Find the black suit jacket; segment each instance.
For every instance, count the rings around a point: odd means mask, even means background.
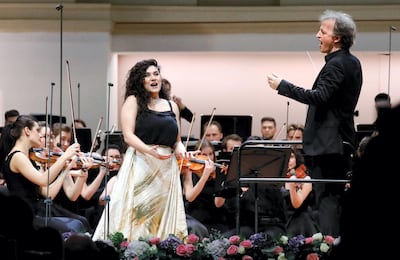
[[[314,83],[312,89],[304,89],[284,80],[283,79],[277,89],[279,94],[309,105],[307,115],[303,136],[303,148],[306,155],[314,156],[318,155],[338,153],[343,153],[343,141],[348,142],[355,147],[356,140],[354,122],[354,111],[358,101],[362,84],[362,68],[359,60],[347,50],[339,50],[325,56],[326,63],[321,70]]]

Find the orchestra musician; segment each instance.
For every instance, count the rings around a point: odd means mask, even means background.
[[[261,130],[261,136],[262,140],[273,140],[276,138],[278,138],[279,140],[280,130],[278,134],[277,133],[277,129],[276,122],[275,118],[271,117],[263,117],[261,120],[261,127],[260,132]]]
[[[47,204],[50,195],[55,196],[76,162],[76,158],[80,155],[80,145],[75,143],[68,147],[45,171],[37,167],[36,162],[30,156],[30,150],[34,147],[39,147],[41,143],[40,127],[37,121],[34,117],[26,115],[20,115],[15,122],[4,127],[0,142],[0,165],[5,177],[10,194],[16,195],[27,201],[35,214],[34,225],[39,228],[47,225],[56,229],[61,233],[70,231],[83,232],[90,231],[83,218],[64,209],[57,204]],[[83,179],[86,172],[82,172]]]
[[[225,136],[222,141],[222,151],[232,153],[235,147],[237,147],[241,145],[243,141],[242,137],[237,134],[231,134],[226,136]]]
[[[187,215],[191,216],[207,227],[209,233],[213,229],[222,231],[226,231],[226,213],[224,208],[217,208],[214,204],[214,195],[216,191],[221,185],[223,179],[225,167],[215,162],[215,153],[214,146],[209,141],[205,140],[203,142],[199,141],[196,145],[197,150],[200,152],[200,156],[205,157],[211,166],[213,170],[206,176],[193,173],[185,173],[183,177],[183,183],[185,199],[185,208]],[[197,192],[194,195],[193,192]]]
[[[109,194],[109,190],[105,190],[106,182],[105,176],[107,175],[107,182],[117,175],[123,160],[123,156],[120,145],[115,144],[110,144],[106,147],[102,149],[101,155],[105,161],[104,165],[89,170],[89,175],[87,180],[82,189],[80,198],[78,200],[78,213],[85,216],[88,220],[92,228],[95,229],[99,220],[104,207],[104,200],[106,192]],[[104,193],[104,195],[100,195]]]
[[[221,123],[215,120],[213,120],[213,116],[215,111],[214,107],[214,111],[209,121],[205,122],[202,126],[203,130],[203,138],[201,139],[205,139],[208,140],[213,146],[214,144],[214,152],[216,157],[218,158],[220,153],[222,150],[222,141],[224,136],[223,131],[223,129]]]
[[[172,87],[171,82],[164,78],[162,80],[162,86],[165,91],[167,94],[169,100],[173,100],[178,106],[180,111],[180,117],[183,118],[189,122],[191,122],[193,118],[194,115],[190,109],[183,103],[181,98],[177,96],[171,94]]]
[[[52,203],[61,211],[53,214],[60,215],[66,215],[80,220],[84,225],[86,230],[90,232],[93,231],[86,217],[81,214],[78,209],[78,205],[81,192],[85,185],[88,177],[88,173],[89,169],[95,166],[95,159],[81,152],[74,163],[73,163],[65,174],[63,178],[57,178],[49,187],[49,196],[53,199]],[[39,149],[40,150],[34,153],[40,153],[41,156],[50,156],[56,158],[64,153],[63,149],[67,149],[71,144],[71,140],[69,135],[67,134],[72,132],[71,128],[66,125],[62,126],[57,139],[60,140],[60,134],[62,142],[60,143],[55,142],[56,139],[52,133],[51,129],[45,124],[40,125],[41,139],[41,145]],[[45,170],[48,165],[46,160],[42,161],[39,165]],[[42,188],[46,193],[47,186]]]
[[[286,202],[288,214],[288,217],[286,225],[287,235],[292,236],[302,235],[309,237],[319,232],[319,227],[316,221],[317,213],[314,209],[315,199],[312,182],[286,182],[284,186],[283,192]],[[307,169],[304,164],[304,159],[300,151],[293,146],[291,152],[288,164],[287,178],[292,180],[299,179],[311,179]]]

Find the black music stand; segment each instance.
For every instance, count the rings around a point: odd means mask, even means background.
[[[286,174],[291,151],[291,145],[276,145],[254,144],[254,140],[250,142],[245,142],[238,148],[234,150],[232,156],[224,186],[228,188],[236,185],[236,205],[237,210],[236,223],[237,232],[239,235],[240,229],[240,204],[241,188],[243,183],[246,183],[246,178],[283,178]],[[257,184],[255,182],[255,232],[258,233],[258,207],[257,200],[258,202]]]
[[[46,118],[46,114],[29,114],[34,117],[40,122],[52,122],[52,124],[57,123],[59,123],[60,121],[60,116],[56,115],[47,115],[47,117]],[[63,116],[61,117],[61,121],[64,124],[66,124],[66,118],[67,117]],[[51,125],[50,127],[52,127]]]
[[[114,144],[119,146],[124,154],[128,147],[129,146],[125,143],[122,131],[114,131],[110,133],[111,132],[107,131],[105,133],[105,138],[106,142],[108,139],[109,144]]]
[[[212,120],[220,123],[222,127],[224,137],[225,136],[235,133],[242,137],[244,141],[251,135],[252,129],[252,123],[253,115],[214,115]],[[201,119],[200,120],[200,136],[203,136],[204,132],[203,125],[211,119],[211,115],[200,115]]]
[[[80,144],[80,148],[82,152],[89,152],[91,148],[92,145],[92,141],[91,128],[76,128],[75,130],[78,143]],[[75,138],[73,137],[72,137],[73,139]]]

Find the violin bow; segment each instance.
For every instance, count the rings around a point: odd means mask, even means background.
[[[283,131],[286,127],[286,121],[281,127],[279,131],[275,136],[274,134],[274,139],[279,139]]]
[[[99,131],[100,126],[103,120],[103,117],[100,117],[96,130],[94,137],[92,141],[91,147],[89,153],[90,158],[92,155],[93,150],[95,145],[97,134]]]
[[[66,63],[67,75],[67,79],[69,88],[70,104],[71,111],[72,123],[72,127],[74,138],[74,142],[77,143],[78,143],[77,138],[75,124],[75,120],[73,104],[72,91],[71,81],[70,74],[69,62],[67,59]]]
[[[47,142],[50,141],[47,137],[47,130],[49,126],[48,117],[48,96],[46,96],[45,100],[45,119],[46,117],[45,124],[45,135],[44,137],[45,141],[45,145],[44,149],[48,149],[47,150],[50,154],[50,144]],[[49,157],[48,164],[49,166],[50,164],[50,155]],[[50,136],[51,134],[51,128],[50,130]]]
[[[190,125],[186,141],[185,146],[185,151],[187,151],[187,149],[190,137],[193,127],[195,120],[195,113],[194,111],[193,115]],[[181,172],[183,166],[184,160],[182,159],[180,164],[179,167],[179,172]]]
[[[200,148],[202,145],[205,139],[205,137],[207,133],[208,129],[210,126],[212,121],[215,114],[216,108],[214,107],[209,120],[208,123],[208,124],[204,132],[200,143],[199,144],[198,148]]]

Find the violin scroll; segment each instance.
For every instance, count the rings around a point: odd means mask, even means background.
[[[307,176],[307,172],[306,172],[307,170],[305,165],[303,164],[299,165],[296,169],[296,177],[300,179],[301,179]]]
[[[289,170],[287,176],[289,178],[294,175],[297,177],[295,178],[301,179],[305,178],[307,175],[307,169],[305,165],[303,164],[300,165],[294,169]]]

